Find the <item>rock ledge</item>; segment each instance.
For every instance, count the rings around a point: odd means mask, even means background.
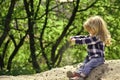
[[[0,76],[0,80],[69,80],[66,76],[66,72],[69,71],[74,71],[78,68],[78,64],[77,66],[75,66],[69,65],[71,66],[67,66],[60,68],[55,68],[51,70],[38,74],[32,75],[27,75],[11,76]],[[102,65],[92,70],[92,71],[88,77],[87,76],[86,80],[120,80],[120,60],[109,60],[105,62],[106,63]],[[79,65],[81,65],[80,63]]]

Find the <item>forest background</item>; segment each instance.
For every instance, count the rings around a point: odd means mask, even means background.
[[[71,46],[68,41],[70,36],[77,35],[87,35],[88,33],[84,31],[83,26],[82,26],[85,20],[89,17],[93,15],[99,15],[103,17],[107,24],[112,37],[112,45],[108,47],[105,48],[105,58],[106,60],[115,59],[120,59],[120,44],[119,46],[120,40],[120,10],[120,0],[65,0],[15,0],[0,0],[0,54],[0,75],[11,75],[30,74],[39,73],[57,67],[74,64],[78,63],[82,61],[86,55],[86,45],[73,45]]]

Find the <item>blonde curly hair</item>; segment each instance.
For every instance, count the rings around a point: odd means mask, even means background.
[[[94,30],[95,34],[94,35],[100,38],[100,40],[104,42],[107,46],[111,44],[111,37],[110,33],[107,28],[106,22],[101,18],[103,17],[97,16],[93,16],[89,18],[88,18],[84,24],[83,25],[84,28],[89,29],[88,31],[89,33],[89,30]]]

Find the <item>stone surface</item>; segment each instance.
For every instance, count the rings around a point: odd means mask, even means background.
[[[27,75],[11,76],[0,76],[0,80],[69,80],[66,76],[66,72],[69,71],[74,71],[82,64],[77,64],[79,65],[73,66],[71,65],[60,68],[55,68],[51,70],[41,73],[32,75]],[[92,70],[92,71],[88,77],[87,76],[86,80],[120,80],[120,60],[108,60],[110,61],[106,61],[105,64],[101,65],[98,67]]]

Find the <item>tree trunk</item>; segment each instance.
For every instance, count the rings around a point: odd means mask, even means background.
[[[11,19],[11,18],[14,8],[16,1],[17,0],[11,0],[11,3],[7,14],[6,17],[4,25],[5,26],[4,31],[1,37],[0,38],[0,48],[3,42],[7,36],[10,28],[9,26]]]
[[[50,1],[51,0],[46,0],[46,8],[45,15],[46,15],[44,24],[42,30],[40,34],[40,40],[39,40],[42,53],[42,55],[46,61],[46,63],[48,67],[48,69],[49,69],[53,68],[51,67],[49,59],[48,60],[47,56],[45,52],[45,48],[43,46],[43,37],[45,29],[47,25],[48,17],[48,12]]]
[[[76,3],[76,5],[74,9],[73,8],[72,16],[70,18],[68,23],[64,29],[62,33],[58,38],[55,43],[52,47],[51,54],[51,61],[53,66],[55,66],[56,60],[57,62],[57,57],[62,54],[59,54],[55,55],[55,51],[56,51],[58,46],[64,37],[66,35],[67,31],[71,25],[75,18],[79,5],[80,0],[77,0]]]
[[[23,45],[25,37],[27,36],[28,32],[26,32],[25,36],[21,39],[18,45],[16,45],[14,50],[10,56],[8,60],[8,63],[7,68],[10,72],[11,69],[12,61],[17,53],[20,47]]]
[[[28,19],[28,26],[29,34],[28,32],[29,36],[30,46],[31,55],[30,55],[32,59],[32,63],[34,70],[35,68],[36,73],[39,73],[40,72],[40,68],[38,62],[37,64],[37,60],[35,52],[36,51],[35,48],[34,33],[33,29],[34,25],[34,10],[33,6],[34,8],[33,4],[33,0],[30,0],[28,4],[27,0],[24,0],[24,4],[27,15]],[[30,10],[31,10],[31,11],[30,12]]]
[[[10,41],[10,40],[9,38],[5,44],[2,54],[1,56],[0,54],[0,63],[1,71],[3,69],[4,65],[4,60],[7,48],[8,48],[8,45]]]

